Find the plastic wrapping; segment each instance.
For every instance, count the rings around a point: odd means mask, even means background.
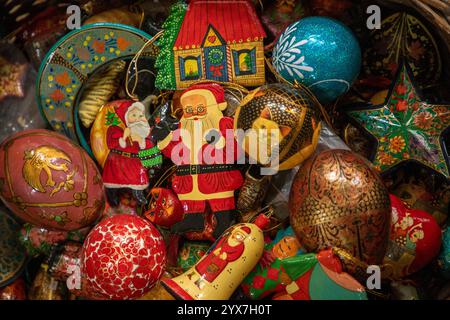
[[[47,125],[41,116],[35,100],[35,90],[36,72],[33,66],[27,62],[26,58],[19,49],[12,45],[3,43],[0,47],[0,142],[10,135],[26,129],[43,128]]]

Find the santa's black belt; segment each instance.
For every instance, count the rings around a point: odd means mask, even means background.
[[[214,165],[181,165],[177,167],[176,175],[180,176],[185,175],[201,174],[218,172],[236,170],[236,168],[231,164],[216,164]]]
[[[119,150],[115,149],[111,149],[110,152],[111,152],[130,158],[139,158],[139,155],[135,153],[126,152]]]

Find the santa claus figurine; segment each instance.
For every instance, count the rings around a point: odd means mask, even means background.
[[[142,205],[147,203],[144,191],[149,185],[149,175],[154,174],[154,170],[160,167],[162,160],[162,156],[157,146],[152,143],[150,139],[151,128],[145,115],[145,107],[141,102],[137,102],[126,100],[118,102],[115,108],[115,113],[110,120],[111,124],[107,130],[106,140],[109,151],[104,167],[102,176],[107,195],[108,201],[112,207],[119,205],[119,192],[125,189],[130,189],[138,204]]]
[[[205,228],[205,215],[208,205],[213,215],[214,227],[212,237],[216,239],[230,226],[234,223],[235,213],[235,204],[234,191],[242,186],[243,180],[242,176],[234,163],[237,157],[237,145],[233,132],[233,118],[224,117],[222,111],[227,107],[224,98],[224,90],[219,84],[209,83],[192,85],[181,94],[180,101],[183,113],[176,130],[170,131],[170,125],[157,124],[154,129],[154,137],[158,142],[158,148],[178,166],[172,181],[172,188],[181,202],[184,213],[183,220],[172,226],[172,232],[179,234],[191,232],[202,232]]]

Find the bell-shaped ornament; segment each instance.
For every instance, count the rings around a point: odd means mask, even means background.
[[[264,241],[262,229],[264,224],[268,222],[266,216],[261,216],[256,219],[255,223],[243,223],[235,225],[226,230],[219,239],[215,242],[204,256],[194,266],[184,273],[177,277],[170,279],[163,279],[162,283],[167,290],[177,299],[190,300],[228,300],[244,279],[254,268],[262,256],[264,247]]]

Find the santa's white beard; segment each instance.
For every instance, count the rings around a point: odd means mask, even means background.
[[[205,135],[210,129],[214,129],[219,130],[219,124],[220,120],[223,116],[221,112],[215,116],[212,112],[208,112],[207,116],[205,118],[194,120],[191,118],[187,119],[183,117],[180,120],[181,129],[183,129],[189,132],[191,137],[192,141],[185,141],[189,137],[182,134],[181,139],[185,145],[190,146],[196,141],[203,141]],[[200,137],[196,136],[197,132],[201,133]],[[201,128],[201,130],[198,129]]]
[[[146,147],[146,138],[149,136],[150,132],[150,127],[148,123],[143,121],[139,121],[141,122],[136,122],[129,125],[128,126],[132,135],[136,135],[142,138],[140,142],[139,143],[140,149],[145,149]]]

